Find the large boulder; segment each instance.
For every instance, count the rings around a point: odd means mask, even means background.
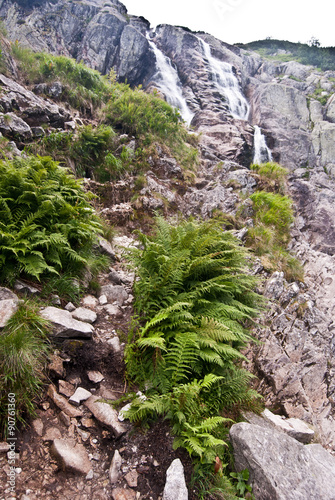
[[[335,500],[335,459],[319,444],[305,445],[286,435],[273,429],[267,429],[259,426],[243,422],[231,426],[230,437],[234,450],[235,466],[238,472],[248,468],[250,475],[250,480],[256,500],[293,500],[320,499]]]

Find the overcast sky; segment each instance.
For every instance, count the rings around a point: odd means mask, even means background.
[[[129,14],[141,15],[150,21],[152,27],[164,23],[185,26],[195,31],[205,31],[226,42],[231,44],[240,42],[244,43],[269,37],[296,42],[306,43],[313,37],[317,38],[323,46],[335,46],[335,0],[281,0],[277,1],[263,0],[202,0],[120,0],[126,5]]]

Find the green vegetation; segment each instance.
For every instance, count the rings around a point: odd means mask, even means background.
[[[78,63],[73,59],[63,56],[56,56],[44,53],[36,53],[27,48],[20,46],[16,41],[12,46],[12,53],[18,63],[19,69],[27,84],[35,84],[48,82],[59,81],[64,85],[64,87],[61,99],[67,102],[73,107],[78,109],[83,113],[91,114],[93,109],[99,107],[108,100],[110,93],[110,87],[106,78],[102,77],[100,73],[87,67],[82,63]]]
[[[0,281],[12,283],[19,276],[40,280],[42,276],[57,275],[62,272],[71,273],[72,276],[80,276],[92,255],[92,246],[98,234],[102,233],[102,226],[90,203],[93,195],[84,192],[79,182],[66,170],[48,157],[28,157],[0,162]]]
[[[323,70],[323,71],[335,69],[335,47],[321,48],[318,41],[311,39],[310,44],[294,43],[287,41],[272,39],[267,39],[244,44],[238,44],[238,46],[247,50],[249,49],[258,52],[261,56],[280,61],[287,62],[291,60],[295,60],[303,64],[314,66]],[[285,54],[278,54],[279,49],[288,52]]]
[[[289,281],[294,280],[303,280],[303,268],[299,261],[290,254],[286,249],[290,239],[290,227],[294,220],[292,205],[292,199],[288,196],[284,194],[286,190],[286,176],[289,171],[275,163],[269,162],[261,165],[253,164],[250,169],[257,173],[258,187],[261,188],[249,197],[253,201],[254,225],[248,232],[247,244],[254,250],[255,254],[261,257],[264,267],[270,271],[278,270],[282,270]]]
[[[223,457],[226,445],[225,436],[231,420],[227,416],[238,414],[242,408],[258,407],[258,394],[250,388],[251,375],[240,365],[245,359],[241,351],[252,338],[249,329],[258,313],[262,303],[261,297],[253,291],[257,280],[247,272],[247,253],[229,232],[224,232],[220,224],[214,220],[201,223],[194,220],[169,223],[161,218],[157,218],[155,233],[151,236],[139,235],[142,249],[134,250],[132,257],[139,280],[135,282],[135,307],[139,317],[139,327],[133,329],[133,342],[128,344],[125,357],[129,379],[141,389],[146,389],[146,399],[139,397],[135,398],[127,415],[132,421],[143,421],[160,415],[170,419],[175,436],[174,447],[184,447],[194,459],[200,462],[207,470],[217,457]]]
[[[43,372],[48,353],[48,343],[47,339],[48,327],[47,322],[37,313],[37,306],[31,302],[19,303],[17,310],[4,327],[0,336],[0,435],[5,436],[8,422],[8,394],[14,393],[16,397],[16,421],[23,424],[27,417],[35,415],[35,402],[40,392],[44,377]]]

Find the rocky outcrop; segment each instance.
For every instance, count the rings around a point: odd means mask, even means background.
[[[288,436],[277,431],[246,423],[241,423],[231,426],[230,437],[234,450],[235,465],[238,471],[248,468],[254,496],[258,500],[303,500],[307,498],[324,499],[335,499],[335,482],[333,472],[335,465],[335,459],[319,444],[305,445]]]

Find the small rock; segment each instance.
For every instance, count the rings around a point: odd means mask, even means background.
[[[121,285],[122,283],[122,281],[120,277],[116,271],[113,270],[112,269],[108,275],[109,280],[114,284],[117,285]]]
[[[119,437],[127,432],[127,428],[123,424],[118,421],[118,415],[117,411],[112,408],[110,404],[99,402],[100,397],[96,396],[91,396],[85,403],[88,409],[92,412],[94,416],[101,424],[105,426],[113,432],[116,437]]]
[[[72,316],[70,312],[51,306],[41,309],[40,315],[44,318],[50,321],[53,325],[53,335],[57,337],[72,338],[91,338],[94,330],[93,326],[85,322],[75,320]]]
[[[105,254],[106,254],[112,258],[114,260],[116,260],[116,257],[113,249],[110,243],[106,240],[102,238],[100,238],[99,241],[100,251]]]
[[[69,416],[73,418],[79,417],[83,415],[81,410],[75,408],[70,404],[68,402],[64,397],[58,394],[55,387],[51,384],[48,388],[47,394],[57,406]]]
[[[102,305],[104,305],[108,303],[107,296],[105,295],[100,295],[99,299],[97,300],[99,300],[99,304]]]
[[[68,382],[63,380],[59,380],[58,383],[59,393],[60,393],[68,397],[70,397],[74,394],[75,390],[75,389],[74,385]]]
[[[65,412],[61,411],[59,415],[59,419],[65,426],[70,427],[71,423],[71,419]]]
[[[132,490],[125,488],[120,488],[120,487],[112,490],[112,496],[113,500],[135,500],[136,496],[136,493]]]
[[[315,434],[313,430],[309,428],[307,424],[301,420],[296,418],[285,419],[279,415],[273,414],[270,410],[266,409],[262,413],[263,417],[277,427],[277,429],[285,432],[292,437],[305,444],[310,443],[313,438]]]
[[[10,445],[6,442],[0,442],[0,453],[7,453],[9,451],[10,447]]]
[[[56,439],[61,439],[62,437],[62,435],[59,429],[55,427],[49,427],[43,437],[43,441],[53,441]]]
[[[93,471],[92,469],[91,469],[86,476],[86,480],[92,480],[94,476]]]
[[[75,374],[72,374],[67,377],[67,381],[75,386],[78,386],[81,382],[81,377]]]
[[[79,307],[72,312],[72,317],[79,321],[81,321],[86,322],[91,324],[95,322],[97,318],[97,315],[93,310],[82,307]]]
[[[91,428],[95,427],[95,423],[93,419],[84,417],[86,418],[82,418],[81,421],[82,426],[86,428]]]
[[[18,307],[18,298],[14,299],[10,299],[0,300],[0,328],[4,327],[8,321],[16,311]]]
[[[76,308],[72,302],[68,302],[65,307],[65,310],[69,311],[70,313],[74,311]]]
[[[122,458],[118,450],[115,450],[109,470],[109,476],[111,484],[116,484],[120,476],[121,470]]]
[[[58,356],[59,355],[54,354],[51,358],[51,361],[48,366],[49,371],[51,372],[58,377],[63,377],[65,372],[64,370],[63,363],[63,359]]]
[[[93,309],[97,308],[98,302],[97,298],[92,295],[88,295],[84,297],[83,298],[81,301],[82,306],[86,308]]]
[[[111,304],[108,304],[104,305],[104,309],[108,315],[118,318],[122,317],[123,314],[121,310],[118,305]]]
[[[15,292],[16,291],[20,293],[35,296],[33,295],[38,295],[40,292],[37,288],[30,285],[19,280],[17,280],[14,285]]]
[[[107,342],[112,348],[115,354],[116,352],[116,354],[120,353],[121,349],[119,337],[118,338],[117,336],[113,338],[107,341]]]
[[[107,298],[109,303],[115,302],[119,305],[121,306],[128,298],[128,294],[124,287],[119,285],[105,285],[101,287],[101,295],[105,294]]]
[[[134,470],[132,470],[124,476],[127,482],[129,487],[133,487],[133,488],[137,487],[138,479],[138,473]]]
[[[75,405],[79,406],[82,402],[87,400],[88,398],[92,396],[91,392],[81,387],[78,387],[73,395],[70,397],[69,402]]]
[[[98,371],[88,371],[87,374],[89,380],[94,383],[100,383],[103,379],[104,381],[104,376]]]
[[[55,458],[59,464],[60,467],[63,471],[68,470],[77,473],[81,474],[86,475],[90,472],[91,468],[91,464],[90,462],[84,446],[80,444],[76,444],[76,446],[71,446],[71,444],[64,440],[59,439],[55,439],[50,449],[50,452]]]
[[[184,474],[184,469],[180,459],[175,459],[171,464],[167,471],[166,476],[166,483],[164,489],[163,496],[163,500],[188,500],[188,491],[186,485]]]
[[[61,306],[61,301],[59,295],[55,294],[52,294],[51,297],[51,301],[54,306]]]
[[[41,437],[43,434],[43,423],[41,419],[36,419],[32,422],[32,426],[34,430],[37,434],[37,435]]]

